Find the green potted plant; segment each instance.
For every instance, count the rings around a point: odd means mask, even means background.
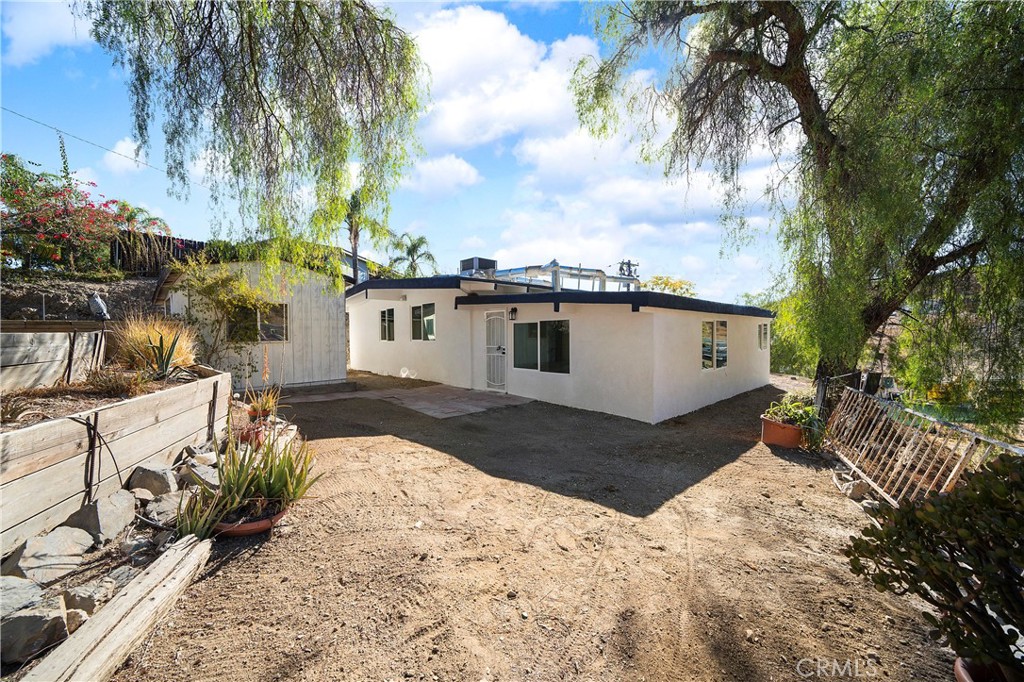
[[[768,445],[776,445],[787,448],[797,448],[806,440],[813,448],[820,442],[823,428],[823,424],[810,397],[797,394],[790,393],[783,396],[781,401],[773,402],[761,417],[762,425],[762,442]]]
[[[248,414],[251,423],[265,421],[271,416],[275,414],[279,406],[280,388],[268,386],[259,391],[248,390],[246,394],[246,401],[249,403]]]
[[[933,494],[917,502],[896,508],[884,507],[872,513],[879,525],[863,529],[861,537],[853,537],[846,551],[853,573],[870,579],[878,591],[915,594],[936,609],[938,615],[926,611],[922,616],[935,628],[935,636],[945,638],[958,656],[953,673],[960,682],[991,680],[1018,682],[1024,679],[1024,649],[1021,637],[1024,630],[1024,457],[1006,453],[976,472],[965,474],[963,482],[947,494]]]

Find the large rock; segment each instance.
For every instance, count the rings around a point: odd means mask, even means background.
[[[146,466],[137,466],[128,481],[128,488],[145,488],[157,496],[168,493],[177,489],[177,483],[173,471],[169,469]]]
[[[15,576],[0,576],[0,618],[5,618],[12,613],[22,608],[35,603],[41,600],[43,592],[42,588],[32,580]]]
[[[140,569],[125,565],[118,568],[112,571],[100,581],[105,585],[108,585],[114,594],[133,580],[141,571]]]
[[[179,479],[184,486],[195,485],[200,485],[209,489],[214,490],[218,489],[220,485],[219,472],[216,467],[196,464],[190,464],[181,468]]]
[[[102,604],[111,599],[115,591],[113,583],[104,579],[100,579],[64,591],[63,597],[66,608],[82,610],[89,615],[93,614]]]
[[[2,573],[30,579],[42,585],[47,585],[74,571],[83,562],[83,555],[93,544],[93,536],[81,529],[63,526],[55,529],[45,536],[31,538],[11,555],[4,563]]]
[[[105,544],[113,539],[135,520],[135,496],[127,490],[119,490],[110,496],[84,506],[71,515],[63,525],[82,529],[90,533],[97,545]]]
[[[56,596],[45,600],[38,604],[18,611],[5,620],[0,631],[0,650],[3,663],[19,663],[28,661],[45,649],[67,638],[68,634],[65,605],[62,597]]]
[[[83,611],[78,609],[68,609],[66,612],[66,621],[68,633],[72,634],[89,619],[89,615]]]
[[[179,508],[184,508],[193,492],[186,490],[167,493],[158,496],[146,506],[145,517],[162,526],[169,528],[175,527]]]

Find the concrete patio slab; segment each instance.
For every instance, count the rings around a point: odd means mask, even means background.
[[[289,405],[307,403],[354,399],[371,399],[387,401],[438,419],[445,419],[506,407],[526,404],[533,401],[527,398],[506,394],[473,390],[441,385],[433,385],[408,389],[386,389],[300,394],[288,396],[283,399]]]

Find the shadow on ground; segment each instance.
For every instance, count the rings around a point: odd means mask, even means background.
[[[760,432],[759,414],[783,392],[768,385],[654,426],[619,417],[536,402],[441,421],[383,401],[354,399],[294,406],[287,414],[310,440],[388,435],[415,442],[450,455],[490,475],[532,485],[557,494],[587,500],[632,516],[644,517],[717,470],[733,462],[758,443]],[[778,451],[777,456],[814,467],[815,459],[789,451]]]

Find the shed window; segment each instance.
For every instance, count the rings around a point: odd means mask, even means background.
[[[702,369],[713,369],[726,367],[728,358],[728,331],[727,322],[723,320],[702,322]]]
[[[570,373],[570,329],[568,320],[518,323],[513,325],[513,367],[520,369],[538,369],[542,372],[557,373]]]
[[[282,341],[288,341],[287,316],[287,304],[270,304],[267,310],[263,311],[252,308],[242,308],[237,310],[229,317],[227,335],[229,341],[233,342],[248,343]]]
[[[394,328],[394,308],[388,308],[390,309],[381,310],[380,317],[380,340],[385,341],[395,341]]]
[[[769,347],[769,323],[758,324],[758,346],[760,350],[767,350]]]
[[[435,313],[435,304],[430,303],[419,306],[413,306],[411,315],[412,323],[412,340],[426,340],[431,341],[436,339],[435,322],[436,318]]]

